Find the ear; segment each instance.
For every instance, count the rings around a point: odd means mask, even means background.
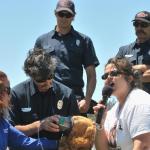
[[[54,11],[55,17],[57,14],[56,10],[55,9]]]
[[[130,83],[133,81],[133,76],[129,75],[131,76],[127,76],[126,79],[126,81]]]
[[[74,21],[74,17],[73,17],[71,21]]]

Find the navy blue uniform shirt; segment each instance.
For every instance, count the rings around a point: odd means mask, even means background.
[[[12,97],[11,99],[13,107],[12,108],[13,115],[12,116],[12,120],[14,121],[15,125],[25,125],[33,122],[37,120],[41,120],[47,117],[58,114],[58,115],[65,116],[79,115],[79,110],[75,96],[70,88],[69,88],[62,84],[58,82],[53,80],[53,83],[52,88],[50,88],[47,92],[43,93],[39,92],[36,86],[33,81],[33,80],[29,79],[19,84],[12,89]],[[61,133],[54,133],[43,131],[40,132],[40,137],[46,137],[49,139],[59,139],[61,135]],[[63,103],[61,110],[58,106],[58,103],[61,101],[62,105]],[[37,134],[33,136],[31,136],[36,138]]]
[[[90,38],[87,36],[76,31],[72,27],[71,31],[68,34],[64,35],[59,35],[59,33],[54,30],[41,36],[36,40],[35,47],[45,49],[50,55],[54,55],[58,58],[59,62],[57,69],[56,67],[55,75],[55,79],[60,82],[66,85],[75,91],[75,94],[79,94],[83,87],[84,87],[83,74],[83,67],[85,68],[91,65],[98,66],[99,62],[96,56],[94,47],[92,42]]]
[[[119,51],[116,56],[117,57],[124,57],[128,58],[130,62],[134,65],[143,64],[150,65],[150,41],[147,41],[147,42],[140,44],[138,44],[135,42],[125,46],[122,46],[119,50]],[[143,83],[144,89],[146,91],[150,93],[150,83]]]

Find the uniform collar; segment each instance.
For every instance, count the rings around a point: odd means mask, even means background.
[[[56,25],[55,28],[52,32],[52,38],[56,36],[59,36],[59,34],[56,30]],[[70,32],[63,36],[71,35],[69,34],[74,34],[75,36],[75,31],[72,25],[71,28]]]
[[[150,46],[150,40],[148,40],[143,43],[137,43],[137,39],[134,43],[134,47],[132,48],[142,48]]]

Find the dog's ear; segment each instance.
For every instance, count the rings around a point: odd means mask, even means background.
[[[68,136],[63,136],[60,141],[59,150],[88,150],[92,148],[94,141],[94,140],[96,129],[95,125],[91,119],[81,116],[73,116],[72,119],[72,129]]]
[[[82,150],[86,149],[87,150],[91,148],[93,146],[94,140],[96,129],[96,128],[92,120],[88,118],[81,116],[74,116],[72,117],[73,127],[71,133],[69,134],[68,141],[69,144],[72,149],[73,150],[77,150],[82,149]]]

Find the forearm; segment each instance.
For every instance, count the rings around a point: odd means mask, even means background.
[[[34,135],[32,134],[38,133],[38,129],[40,129],[40,125],[41,125],[40,121],[37,121],[30,124],[26,125],[16,125],[15,127],[26,135],[29,136]]]
[[[87,83],[86,92],[85,99],[89,101],[90,101],[94,92],[96,85],[96,79],[95,78],[91,78]]]
[[[94,92],[96,85],[96,74],[95,67],[94,66],[90,66],[86,69],[87,77],[87,81],[86,92],[85,99],[89,101],[90,101]]]
[[[144,72],[142,78],[142,82],[150,82],[150,69]]]
[[[104,129],[103,129],[98,130],[97,128],[95,139],[95,144],[96,150],[108,150],[108,143],[106,135]]]

